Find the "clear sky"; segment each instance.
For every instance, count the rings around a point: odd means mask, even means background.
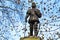
[[[0,0],[0,40],[19,40],[19,38],[24,37],[24,30],[21,29],[24,29],[25,25],[25,21],[24,23],[25,19],[26,13],[29,7],[31,7],[31,3],[28,2],[28,0],[20,0],[20,4],[18,4],[17,5],[16,0],[4,0],[2,1]],[[44,36],[44,40],[46,40],[50,37],[54,39],[52,40],[60,40],[60,36],[59,38],[60,34],[60,31],[59,33],[60,29],[60,0],[34,0],[35,4],[36,2],[37,7],[40,11],[42,13],[42,17],[39,19],[41,24],[38,36],[42,37],[43,34]],[[27,31],[25,32],[25,36],[28,36],[29,28],[29,24],[27,23],[26,22],[27,26],[26,24]]]

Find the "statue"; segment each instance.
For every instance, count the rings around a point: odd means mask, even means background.
[[[37,25],[38,27],[39,19],[37,18],[41,18],[42,14],[41,15],[40,10],[37,9],[36,6],[35,2],[32,3],[32,8],[30,10],[29,8],[26,14],[25,21],[26,23],[27,21],[28,16],[29,18],[28,22],[30,25],[30,36],[33,36],[33,28],[34,30],[34,36],[37,36],[38,34]]]

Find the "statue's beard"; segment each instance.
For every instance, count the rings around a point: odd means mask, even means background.
[[[36,8],[36,6],[32,6],[32,8]]]

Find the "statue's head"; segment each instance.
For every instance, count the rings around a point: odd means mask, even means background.
[[[36,6],[35,2],[32,2],[32,8],[36,8]]]

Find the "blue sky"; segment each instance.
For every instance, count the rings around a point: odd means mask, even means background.
[[[21,0],[20,3],[20,4],[15,3],[15,1],[13,0],[2,0],[4,1],[0,1],[0,6],[4,6],[2,7],[0,7],[0,40],[19,40],[19,38],[24,37],[24,30],[21,29],[24,29],[25,25],[25,21],[24,23],[25,19],[26,13],[29,7],[31,7],[31,3],[28,2],[28,0]],[[59,30],[60,32],[60,10],[59,12],[60,8],[60,0],[50,0],[52,1],[48,0],[34,0],[35,4],[36,2],[37,7],[40,11],[42,13],[42,17],[39,19],[41,24],[38,36],[42,37],[40,36],[44,35],[44,40],[46,40],[50,37],[54,39],[52,40],[57,40],[55,39],[60,40],[59,36],[56,34],[58,32],[60,34]],[[30,24],[26,23],[27,25],[26,26],[27,30],[25,34],[25,36],[28,36],[29,29],[29,25]],[[44,9],[45,7],[45,11]],[[24,1],[25,1],[25,2],[24,3]],[[24,5],[23,6],[23,4],[24,4]],[[56,29],[56,30],[55,31],[55,29]],[[49,31],[50,31],[50,32],[49,33]]]

